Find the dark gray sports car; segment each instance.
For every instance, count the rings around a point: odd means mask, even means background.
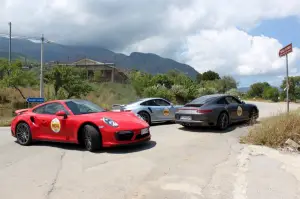
[[[233,96],[229,95],[216,94],[210,95],[202,96],[188,103],[178,110],[175,114],[175,119],[176,123],[180,124],[186,127],[191,126],[215,126],[222,130],[226,129],[229,125],[236,122],[247,121],[255,121],[259,116],[259,111],[256,105],[251,104],[247,104]]]

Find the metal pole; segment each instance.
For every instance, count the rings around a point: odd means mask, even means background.
[[[289,81],[288,66],[288,55],[286,55],[286,91],[287,105],[287,113],[289,113]]]
[[[9,63],[11,63],[11,27],[12,23],[11,22],[7,23],[9,24]]]
[[[42,35],[41,42],[41,61],[40,76],[40,97],[43,98],[44,96],[44,92],[43,77],[43,55],[44,39],[44,35]]]

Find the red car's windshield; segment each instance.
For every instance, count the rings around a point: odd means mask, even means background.
[[[92,113],[105,112],[106,110],[95,104],[89,101],[83,100],[70,100],[65,102],[68,107],[73,113],[75,115],[87,114]]]

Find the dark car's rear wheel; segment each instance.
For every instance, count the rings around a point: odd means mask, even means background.
[[[150,115],[146,112],[144,111],[142,111],[138,113],[150,126],[151,124],[151,119]]]
[[[219,115],[219,116],[217,124],[217,126],[220,130],[224,130],[228,128],[227,127],[229,126],[229,118],[227,113],[223,112]]]
[[[249,124],[251,125],[255,124],[258,117],[258,113],[257,110],[253,109],[250,111],[249,118]]]
[[[18,124],[16,128],[16,135],[17,141],[20,145],[27,146],[31,144],[32,142],[32,136],[30,128],[28,124],[24,122],[22,122]]]
[[[93,126],[91,125],[85,125],[83,129],[83,139],[85,148],[89,151],[92,152],[99,150],[102,146],[102,140],[100,132]]]

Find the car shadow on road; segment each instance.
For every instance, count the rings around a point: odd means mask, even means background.
[[[156,146],[156,142],[151,140],[149,141],[144,143],[140,143],[132,145],[124,146],[119,146],[108,148],[103,148],[98,151],[92,152],[95,153],[103,153],[122,154],[138,152],[151,149],[152,148]],[[58,148],[66,150],[74,151],[86,151],[86,149],[82,146],[77,144],[67,143],[50,142],[44,141],[36,141],[38,142],[34,142],[32,146],[38,146],[49,147]]]
[[[185,131],[199,133],[219,133],[223,134],[224,133],[228,133],[233,131],[239,128],[250,127],[254,124],[249,124],[248,122],[239,122],[234,124],[233,124],[229,126],[226,130],[220,130],[214,127],[181,127],[178,129]],[[255,124],[259,124],[261,122],[257,121]]]
[[[175,124],[176,123],[172,121],[168,121],[168,122],[157,123],[153,123],[152,122],[151,127],[154,126],[162,126]]]

